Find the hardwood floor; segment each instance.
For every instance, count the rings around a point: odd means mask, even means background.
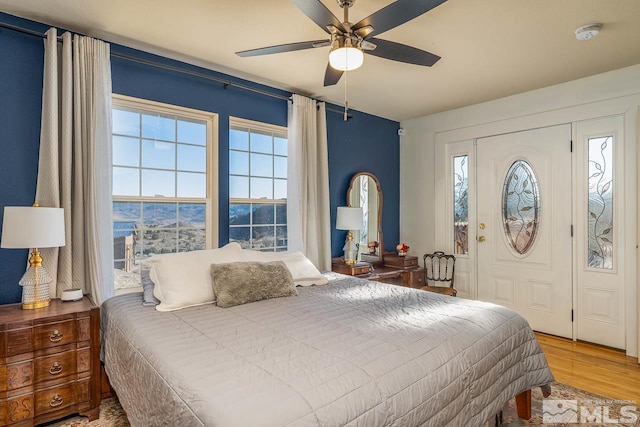
[[[623,351],[581,342],[576,342],[566,339],[540,333],[536,333],[537,338],[545,354],[551,369],[557,381],[566,384],[613,399],[628,400],[634,400],[640,404],[640,365],[638,359],[626,356]]]

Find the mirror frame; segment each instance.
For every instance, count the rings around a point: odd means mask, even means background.
[[[379,179],[372,173],[363,171],[355,173],[351,179],[347,191],[346,196],[347,206],[351,206],[350,199],[354,184],[357,178],[364,176],[371,178],[375,183],[378,194],[378,211],[377,226],[379,247],[378,248],[378,260],[373,263],[370,259],[365,261],[374,264],[379,265],[383,264],[384,243],[383,238],[382,223],[383,201],[383,195]]]

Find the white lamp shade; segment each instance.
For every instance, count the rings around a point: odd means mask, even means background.
[[[364,56],[363,51],[355,47],[348,46],[346,47],[342,47],[332,50],[329,55],[329,60],[330,64],[334,69],[342,71],[349,71],[357,69],[363,64]]]
[[[65,236],[64,209],[60,208],[42,207],[16,207],[6,206],[4,209],[4,215],[2,227],[2,235],[0,247],[5,248],[38,248],[59,247],[65,245]]]
[[[343,230],[358,230],[362,229],[363,225],[363,209],[360,207],[338,207],[337,210],[336,229]]]

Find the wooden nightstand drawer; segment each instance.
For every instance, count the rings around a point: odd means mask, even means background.
[[[77,373],[76,363],[77,359],[77,355],[76,351],[67,351],[69,352],[59,353],[54,355],[36,359],[35,364],[35,380],[36,384],[42,382],[66,377]]]
[[[81,301],[64,303],[56,299],[52,300],[50,306],[34,310],[23,310],[20,304],[0,305],[0,426],[25,427],[53,421],[74,413],[89,416],[89,422],[99,418],[100,394],[100,322],[99,309],[85,296]]]
[[[35,349],[41,349],[53,347],[76,342],[75,325],[75,320],[68,320],[59,322],[36,326],[34,329],[34,345]]]
[[[71,405],[76,404],[75,388],[76,384],[73,382],[56,387],[35,392],[35,414],[36,416],[50,412],[59,410]]]
[[[332,263],[332,271],[343,274],[347,275],[356,276],[370,273],[370,264],[361,262],[351,265],[346,264],[342,261],[338,260],[338,261]]]
[[[401,257],[396,255],[386,254],[384,256],[384,265],[388,267],[403,268],[403,269],[414,268],[418,266],[418,258],[414,256],[405,256]]]

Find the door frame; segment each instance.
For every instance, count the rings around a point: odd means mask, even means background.
[[[475,164],[476,140],[454,142],[446,145],[446,162],[440,162],[445,168],[445,176],[443,192],[453,188],[453,160],[454,156],[466,155],[469,174],[467,175],[468,183],[468,204],[467,208],[468,218],[467,234],[468,240],[468,254],[456,254],[456,269],[454,281],[459,296],[472,299],[477,299],[476,255],[477,251],[476,238],[476,202],[476,184],[475,167],[470,167]],[[450,195],[443,197],[436,197],[436,200],[444,200],[445,209],[439,212],[447,217],[442,223],[436,211],[436,223],[446,224],[446,228],[436,227],[442,232],[453,227],[453,199]],[[447,253],[454,253],[453,238],[444,238],[450,243],[442,245],[436,245],[436,249],[444,248]]]
[[[576,339],[589,340],[584,331],[589,331],[587,335],[600,335],[612,341],[604,345],[614,345],[613,341],[621,338],[612,338],[617,333],[610,329],[612,326],[601,329],[601,319],[587,327],[587,322],[594,321],[586,313],[586,298],[590,290],[611,293],[618,282],[625,286],[626,266],[624,261],[625,253],[625,240],[632,240],[625,234],[625,200],[626,190],[624,157],[625,145],[624,118],[621,114],[580,121],[573,124],[573,134],[575,163],[574,178],[576,182],[573,193],[575,215],[574,220],[575,237],[573,242],[576,259],[573,266],[576,288],[574,307],[578,309],[584,308],[584,313],[578,310],[574,327]],[[612,270],[589,268],[587,264],[588,223],[586,219],[588,214],[588,153],[587,142],[590,137],[598,137],[607,135],[613,136],[613,192],[614,199],[612,216],[613,222],[613,266]],[[627,306],[624,301],[625,289],[620,293],[614,293],[622,312],[621,316],[626,328],[628,323]],[[606,319],[603,323],[615,324],[615,320]]]
[[[515,117],[508,117],[509,111],[502,112],[503,117],[487,123],[480,123],[450,130],[434,132],[434,200],[447,200],[448,183],[447,174],[451,169],[448,165],[447,148],[448,144],[473,141],[480,138],[538,128],[570,123],[575,138],[575,126],[577,122],[609,116],[624,115],[624,164],[620,165],[624,170],[624,181],[627,188],[634,188],[630,183],[637,183],[637,167],[636,142],[640,137],[640,124],[635,125],[639,112],[637,96],[633,95]],[[639,221],[637,192],[625,195],[625,203],[620,209],[624,210],[622,225],[626,231],[622,244],[623,252],[621,260],[624,264],[625,324],[625,345],[627,355],[637,357],[639,349],[638,331],[640,322],[638,314],[638,301],[640,296],[638,291],[636,239]],[[438,224],[449,224],[447,216],[450,211],[450,203],[441,203],[434,206],[434,246],[451,252],[453,248],[452,240],[448,237],[450,226],[438,226]],[[572,286],[574,298],[573,307],[577,307],[577,296],[576,275],[574,273]],[[469,230],[475,230],[468,238],[475,240],[476,223],[471,224],[471,216]],[[573,190],[573,220],[576,224],[575,189]],[[577,322],[573,323],[573,338],[577,336]],[[576,162],[576,149],[572,154],[572,164]],[[575,273],[577,256],[573,256],[573,267]]]

